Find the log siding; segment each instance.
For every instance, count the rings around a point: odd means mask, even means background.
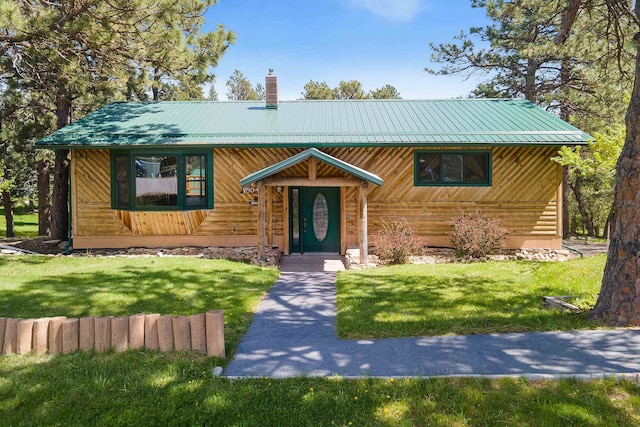
[[[492,156],[492,186],[425,187],[414,185],[414,152],[432,150],[442,153],[449,149],[422,147],[346,147],[321,149],[328,154],[377,175],[385,181],[381,187],[371,186],[367,189],[369,238],[375,234],[383,224],[404,217],[412,223],[428,245],[448,245],[449,221],[454,216],[479,212],[502,220],[504,226],[512,232],[508,242],[509,247],[536,247],[559,248],[561,244],[561,166],[550,160],[557,152],[557,147],[476,147],[472,149],[490,151]],[[258,209],[254,199],[258,194],[243,194],[239,180],[251,173],[286,159],[303,150],[299,148],[217,148],[212,150],[214,163],[214,209],[158,212],[111,210],[110,155],[108,150],[72,150],[72,203],[74,248],[195,245],[200,246],[225,246],[256,245],[258,233]],[[273,187],[270,198],[266,242],[283,248],[287,223],[285,203],[287,188]],[[358,187],[343,187],[343,246],[358,246]],[[278,173],[273,178],[309,178],[311,172],[318,179],[329,177],[350,178],[348,173],[319,161],[309,171],[309,161],[304,161]],[[466,148],[451,147],[450,151],[461,152]]]

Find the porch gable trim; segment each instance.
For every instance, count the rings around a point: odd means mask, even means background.
[[[244,187],[257,182],[304,161],[310,158],[315,158],[346,172],[362,180],[378,186],[382,185],[383,181],[380,177],[370,172],[325,153],[315,148],[310,148],[272,165],[248,175],[239,182]]]

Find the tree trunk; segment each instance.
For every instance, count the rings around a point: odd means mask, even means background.
[[[590,212],[588,212],[585,206],[581,191],[582,187],[582,179],[578,176],[575,181],[571,188],[574,194],[577,204],[578,210],[582,217],[582,221],[583,225],[586,230],[588,236],[592,237],[596,237],[596,234],[594,224],[593,217]]]
[[[57,239],[64,240],[68,238],[68,195],[69,187],[68,183],[69,171],[69,150],[56,150],[54,170],[54,175],[51,218],[50,226],[52,239]]]
[[[49,236],[50,230],[51,199],[50,192],[50,162],[46,158],[38,161],[37,165],[38,181],[38,236]]]
[[[529,101],[533,103],[537,103],[537,92],[538,88],[536,82],[536,75],[540,68],[540,62],[533,59],[528,59],[527,64],[525,78],[524,97]]]
[[[591,317],[610,325],[640,325],[640,196],[640,125],[640,35],[635,35],[636,49],[635,78],[629,106],[626,116],[626,140],[616,167],[616,179],[614,200],[615,210],[607,261],[604,272],[601,290]],[[640,19],[640,4],[637,0],[634,11],[635,15]]]
[[[152,87],[152,91],[153,101],[159,101],[159,94],[160,82],[159,69],[156,68],[154,71],[154,75]]]
[[[615,211],[615,207],[616,206],[612,205],[606,221],[605,224],[604,229],[603,238],[609,240],[611,236],[611,233],[613,233],[613,223]]]
[[[14,221],[13,209],[10,191],[3,191],[2,193],[3,205],[5,213],[6,225],[6,237],[11,238],[15,236]]]
[[[68,195],[69,187],[68,183],[69,175],[69,150],[66,149],[56,150],[54,169],[54,176],[51,219],[51,238],[64,240],[68,238]],[[71,122],[71,100],[65,92],[58,96],[57,103],[57,128],[60,129]]]

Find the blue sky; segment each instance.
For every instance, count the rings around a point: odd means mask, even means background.
[[[305,83],[311,80],[326,81],[332,88],[342,80],[359,80],[367,91],[390,84],[396,87],[404,99],[428,99],[466,96],[477,84],[482,75],[466,80],[460,76],[432,76],[423,70],[430,65],[429,42],[440,43],[451,41],[454,35],[473,26],[484,26],[487,22],[483,9],[471,9],[470,0],[221,0],[207,11],[205,31],[221,24],[236,33],[237,40],[224,55],[215,71],[217,78],[216,88],[221,100],[226,99],[226,81],[235,68],[241,70],[254,84],[260,82],[264,85],[264,77],[272,67],[279,79],[280,100],[299,99]]]

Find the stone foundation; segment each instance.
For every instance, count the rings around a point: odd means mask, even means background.
[[[546,261],[561,262],[580,257],[580,254],[567,250],[531,249],[503,250],[500,253],[480,258],[461,258],[457,257],[454,249],[448,248],[425,248],[423,255],[409,257],[409,263],[416,264],[431,264],[452,263],[456,262],[461,263],[466,263],[490,261],[507,261],[511,260]],[[369,264],[365,265],[360,264],[359,259],[359,249],[348,249],[345,257],[347,268],[352,269],[358,269],[374,267],[380,264],[378,257],[370,252],[369,256]]]

